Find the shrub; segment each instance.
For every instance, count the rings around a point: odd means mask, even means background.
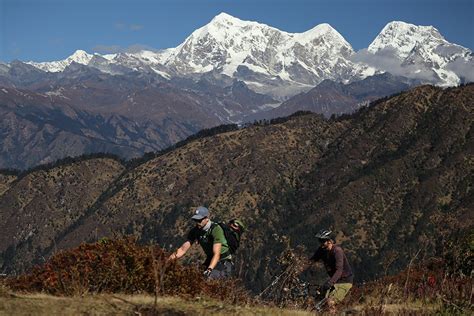
[[[448,267],[442,259],[438,258],[423,262],[408,268],[396,275],[384,277],[378,280],[366,284],[362,287],[356,287],[352,289],[347,305],[361,304],[365,306],[367,314],[375,309],[382,309],[387,304],[398,304],[402,305],[408,301],[417,301],[432,307],[435,305],[438,312],[459,313],[464,313],[472,310],[472,289],[474,284],[472,277],[458,274],[454,274],[448,273]]]
[[[60,252],[49,259],[44,265],[35,267],[30,274],[7,279],[8,286],[13,290],[30,292],[41,291],[56,295],[75,295],[87,293],[154,293],[158,295],[166,295],[193,296],[202,295],[235,302],[246,302],[250,299],[245,289],[234,280],[220,281],[205,281],[202,276],[201,271],[193,267],[185,267],[174,261],[167,261],[168,255],[159,246],[141,246],[136,243],[136,238],[126,237],[121,239],[113,240],[104,239],[92,244],[83,244],[76,248]]]

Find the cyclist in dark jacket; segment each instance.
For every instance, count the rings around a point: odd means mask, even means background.
[[[322,287],[323,292],[325,292],[329,309],[331,313],[335,313],[336,311],[335,305],[343,300],[352,286],[353,280],[353,275],[352,270],[345,255],[343,250],[339,245],[335,244],[334,240],[331,236],[332,232],[328,230],[321,230],[316,235],[321,245],[310,259],[315,262],[322,261],[330,278],[326,281]]]

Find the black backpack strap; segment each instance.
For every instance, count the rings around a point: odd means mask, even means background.
[[[215,222],[211,222],[211,226],[209,230],[209,234],[212,235],[212,231],[218,226],[219,226],[219,223]]]
[[[212,222],[211,221],[211,226],[209,230],[206,232],[207,238],[212,238],[212,242],[213,240],[212,232],[216,226],[218,226],[218,223]]]

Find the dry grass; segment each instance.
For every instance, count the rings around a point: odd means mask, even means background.
[[[0,299],[7,298],[7,297],[11,297],[13,295],[10,289],[4,284],[3,283],[3,282],[0,278]]]
[[[61,297],[44,294],[18,294],[12,297],[0,299],[0,315],[164,315],[277,315],[312,315],[307,311],[287,310],[262,306],[244,306],[228,305],[216,300],[200,298],[186,299],[175,297],[159,297],[155,309],[153,296],[145,295],[111,295],[107,294],[99,295],[87,295],[80,297]]]
[[[147,295],[102,294],[66,297],[62,297],[39,293],[24,294],[16,293],[5,297],[0,295],[0,315],[136,315],[267,315],[298,315],[302,316],[315,314],[308,311],[292,309],[285,309],[260,305],[236,305],[226,304],[221,301],[212,299],[199,297],[191,298],[169,297],[171,296],[158,297],[156,307],[154,304],[155,296]],[[436,314],[437,307],[415,302],[406,302],[402,304],[360,305],[346,307],[346,311],[362,315],[431,315]]]

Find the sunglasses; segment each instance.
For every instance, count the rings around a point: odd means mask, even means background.
[[[208,217],[204,217],[201,219],[191,219],[196,223],[200,223],[206,218]]]
[[[319,241],[322,245],[323,244],[327,241],[329,241],[329,239],[319,239]]]

